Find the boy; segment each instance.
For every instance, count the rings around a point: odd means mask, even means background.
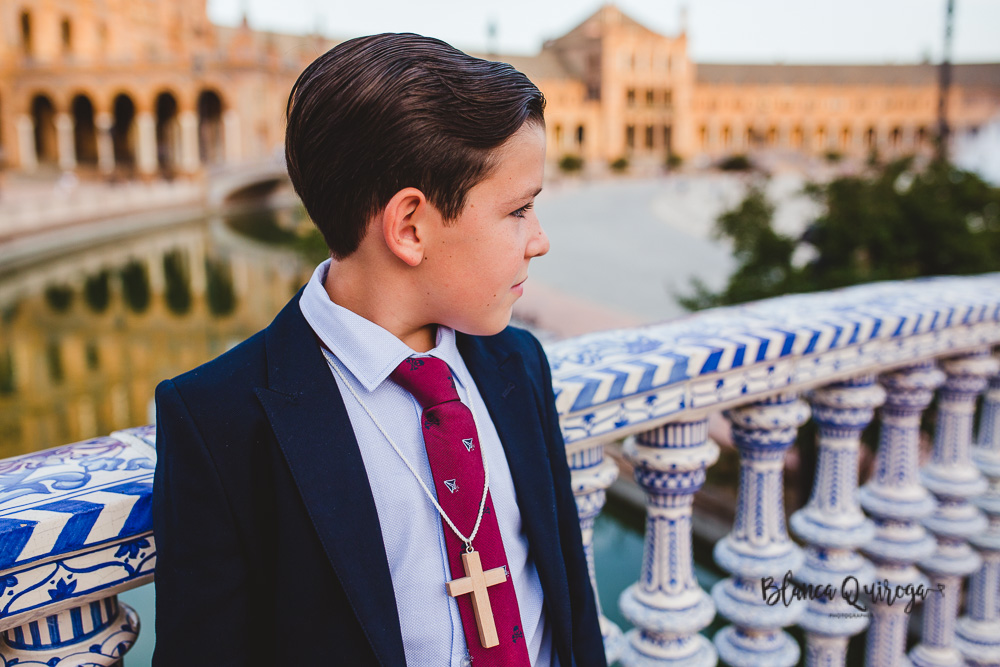
[[[289,98],[286,155],[291,180],[332,253],[269,327],[210,363],[158,386],[156,394],[159,455],[154,490],[154,526],[157,543],[157,645],[153,665],[605,665],[605,660],[546,358],[533,336],[507,326],[532,258],[547,253],[549,243],[531,208],[542,185],[545,146],[542,95],[528,79],[508,65],[475,59],[437,40],[406,34],[359,38],[339,45],[310,65],[298,79]]]

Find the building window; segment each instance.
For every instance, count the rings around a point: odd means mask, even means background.
[[[722,133],[722,144],[723,148],[729,148],[732,139],[731,134],[731,130],[729,126],[724,126]]]
[[[645,147],[652,150],[654,142],[654,127],[650,125],[645,127]]]
[[[585,135],[585,131],[584,126],[581,125],[576,128],[576,141],[578,146],[582,147],[584,143]]]
[[[625,141],[627,149],[633,149],[635,144],[635,127],[632,125],[627,125],[625,133]]]
[[[72,48],[72,27],[69,18],[63,18],[61,22],[61,33],[62,47],[64,52],[67,53],[71,52]]]
[[[708,149],[708,138],[707,127],[701,125],[699,132],[700,143],[703,149]]]
[[[668,125],[664,125],[662,128],[663,142],[663,146],[667,155],[672,154],[672,128]]]
[[[665,89],[663,92],[663,103],[664,107],[669,108],[672,106],[672,91],[669,89]]]
[[[650,107],[654,106],[654,91],[651,89],[646,89],[646,105]]]
[[[25,55],[31,55],[32,51],[32,35],[31,16],[27,11],[21,13],[21,38],[22,48]]]
[[[628,88],[626,94],[626,100],[628,106],[634,106],[636,101],[636,91],[632,88]]]
[[[554,142],[557,148],[560,148],[562,145],[563,129],[561,125],[558,124],[554,126]]]

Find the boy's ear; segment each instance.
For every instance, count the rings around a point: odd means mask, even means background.
[[[408,186],[396,193],[389,201],[382,213],[382,233],[385,242],[390,251],[410,266],[417,266],[423,259],[425,247],[425,218],[433,209],[421,190]]]

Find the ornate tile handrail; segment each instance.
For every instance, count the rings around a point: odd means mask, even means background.
[[[856,493],[856,483],[820,481],[795,533],[808,543],[804,553],[789,539],[778,494],[782,456],[811,410],[798,396],[814,388],[831,387],[821,395],[804,394],[823,409],[823,464],[832,470],[854,465],[858,432],[875,402],[874,377],[892,369],[918,380],[932,371],[935,357],[972,356],[980,377],[992,371],[984,350],[1000,342],[1000,274],[874,284],[816,294],[791,296],[700,313],[666,324],[588,335],[550,345],[548,351],[588,556],[592,559],[592,528],[618,467],[604,456],[604,444],[640,433],[625,447],[647,499],[646,555],[639,581],[622,595],[621,608],[637,627],[624,642],[618,628],[601,618],[608,655],[629,664],[714,665],[717,650],[696,633],[710,621],[716,607],[734,624],[716,636],[715,646],[731,664],[785,664],[799,653],[780,630],[807,611],[793,606],[774,614],[758,602],[754,579],[775,565],[798,567],[805,553],[810,572],[845,572],[857,562],[858,503],[843,503],[822,493]],[[116,593],[152,581],[156,552],[149,513],[155,455],[154,428],[147,426],[0,462],[0,665],[56,664],[76,652],[88,653],[89,664],[112,665],[127,650],[139,630],[136,613],[117,602]],[[742,464],[736,528],[716,549],[718,563],[733,574],[709,595],[696,586],[690,560],[691,500],[719,452],[707,435],[707,414],[730,408]],[[893,552],[892,526],[919,528],[920,512],[896,511],[890,482],[868,494],[877,537],[870,545],[879,572],[903,572],[915,582],[912,564]],[[836,632],[855,632],[866,623],[825,624],[821,608],[806,613],[810,655],[835,664],[847,639]],[[923,404],[909,409],[904,436],[886,435],[894,451],[911,451]],[[890,397],[894,405],[910,405],[907,391],[931,391],[938,385],[903,379]],[[947,431],[941,452],[968,458],[968,438]],[[897,633],[875,645],[880,655],[901,655]],[[975,623],[998,622],[988,602],[971,611]],[[997,514],[999,481],[985,500],[973,502]],[[957,550],[961,535],[936,534],[940,543]],[[995,400],[990,423],[1000,422],[1000,390],[992,390]],[[979,550],[1000,545],[1000,537],[972,541]],[[934,646],[955,643],[932,626]],[[945,487],[934,492],[943,503],[959,503]],[[962,622],[959,642],[979,636]],[[950,561],[939,553],[927,562],[941,569]],[[1000,549],[984,561],[1000,572]],[[1000,443],[980,441],[980,451],[1000,451]],[[824,534],[824,519],[848,523]],[[975,460],[995,476],[989,455]],[[950,601],[934,614],[957,614]],[[963,380],[945,363],[952,384]],[[884,610],[874,619],[896,617]],[[841,545],[831,535],[849,536]]]
[[[950,277],[870,284],[821,293],[787,296],[734,307],[713,309],[659,325],[591,334],[552,344],[548,349],[559,413],[568,445],[597,440],[606,442],[668,422],[753,401],[780,391],[799,391],[867,372],[878,372],[924,359],[1000,341],[1000,273],[970,277]]]

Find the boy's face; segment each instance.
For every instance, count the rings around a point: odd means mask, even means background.
[[[425,251],[424,268],[430,272],[426,303],[435,316],[432,321],[472,335],[494,335],[509,324],[513,303],[521,296],[530,260],[547,252],[550,245],[533,209],[534,199],[542,188],[545,154],[545,136],[543,128],[535,123],[526,123],[497,152],[497,163],[491,175],[469,191],[464,209],[456,220],[439,228],[434,241]]]

